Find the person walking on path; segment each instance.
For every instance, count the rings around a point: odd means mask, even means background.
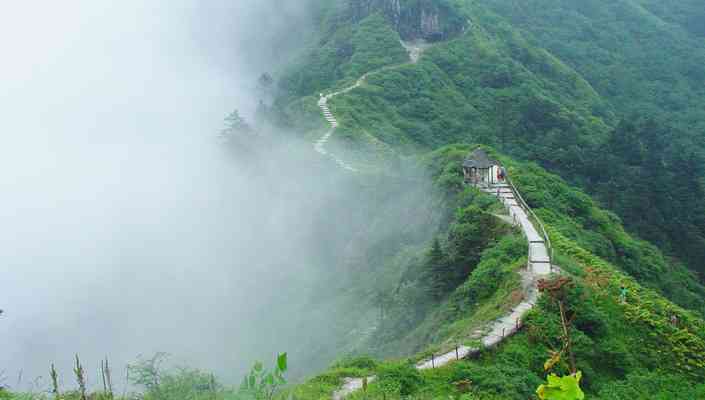
[[[504,180],[506,175],[505,171],[503,167],[499,167],[497,170],[497,178],[498,182],[503,182]]]
[[[620,296],[619,294],[621,304],[626,304],[628,291],[624,285],[623,284],[620,288]]]

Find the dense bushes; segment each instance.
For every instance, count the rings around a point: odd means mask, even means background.
[[[705,221],[701,217],[705,209],[702,166],[705,155],[705,140],[701,133],[705,128],[705,91],[702,84],[705,74],[705,47],[702,36],[705,19],[702,8],[693,1],[663,2],[652,0],[627,1],[595,0],[569,1],[539,0],[530,7],[507,1],[481,0],[470,7],[473,12],[489,9],[532,42],[546,49],[580,74],[609,106],[599,106],[619,118],[612,122],[593,106],[594,116],[602,118],[612,127],[610,137],[600,145],[568,150],[575,157],[573,166],[553,163],[540,153],[520,156],[539,161],[578,183],[621,216],[628,228],[685,261],[702,275],[702,259],[705,246]],[[570,143],[563,138],[557,143],[568,149]]]
[[[531,397],[534,393],[541,380],[533,374],[528,374],[524,368],[507,364],[487,365],[478,365],[471,363],[460,363],[451,366],[453,381],[457,381],[468,380],[472,382],[472,386],[476,392],[481,392],[485,395],[490,394],[501,395],[503,399],[512,400],[523,400]]]
[[[534,165],[515,162],[488,149],[493,156],[502,159],[515,183],[544,218],[556,252],[555,258],[564,272],[571,275],[575,285],[567,292],[566,305],[577,368],[583,373],[582,386],[589,398],[646,398],[650,392],[656,398],[668,398],[680,386],[688,386],[678,398],[698,398],[704,388],[695,384],[705,378],[705,322],[695,314],[670,303],[655,291],[641,286],[637,279],[667,292],[679,285],[697,289],[692,280],[670,281],[664,278],[678,272],[654,247],[635,240],[625,233],[615,215],[598,208],[590,198],[557,177]],[[432,260],[453,260],[453,246],[475,248],[469,236],[482,238],[483,232],[465,227],[481,221],[492,231],[493,221],[482,219],[497,205],[491,197],[463,187],[458,165],[471,146],[451,145],[429,154],[423,159],[437,187],[444,196],[444,204],[457,210],[444,225],[448,233],[431,242],[424,255],[405,276],[408,280],[395,292],[396,305],[386,309],[386,316],[372,338],[373,354],[403,354],[410,349],[421,352],[414,360],[445,350],[443,345],[457,343],[478,326],[470,322],[492,320],[506,312],[518,268],[526,262],[526,242],[522,237],[500,229],[501,234],[487,244],[469,276],[447,297],[434,300],[423,287]],[[557,305],[544,297],[523,320],[524,329],[497,348],[483,352],[477,360],[460,362],[418,375],[407,369],[408,375],[395,370],[402,364],[395,364],[383,383],[374,381],[365,395],[358,393],[352,397],[382,398],[400,392],[402,386],[416,398],[444,398],[461,395],[463,399],[531,399],[538,385],[545,380],[544,362],[563,347],[563,332]],[[569,363],[563,356],[549,371],[562,375],[568,374]],[[637,281],[594,253],[601,253],[633,274]],[[626,305],[619,302],[619,288],[622,284],[629,289]],[[698,296],[680,287],[683,296]],[[472,233],[467,236],[453,235],[449,232]],[[377,373],[384,364],[377,364],[372,372]],[[422,303],[425,307],[421,313],[416,313]],[[474,254],[470,250],[461,259]]]
[[[407,396],[415,392],[421,385],[423,381],[420,373],[413,364],[406,362],[393,363],[383,364],[377,371],[377,376],[379,380],[379,385],[384,388],[391,388],[390,393],[403,396]]]
[[[688,400],[705,398],[705,384],[699,384],[695,385],[681,377],[676,375],[672,375],[649,371],[639,371],[641,372],[629,374],[626,379],[608,384],[599,391],[599,398],[602,400],[621,400],[625,399],[636,400]]]
[[[665,295],[676,303],[705,315],[705,289],[689,271],[678,261],[665,257],[656,247],[625,232],[620,219],[612,213],[601,209],[584,193],[568,185],[559,177],[546,171],[532,163],[517,163],[510,160],[504,160],[509,167],[510,175],[529,205],[552,227],[587,250],[616,264],[644,285],[658,289]]]
[[[399,41],[399,36],[380,14],[372,14],[357,24],[342,19],[330,35],[325,37],[284,73],[279,82],[280,89],[286,98],[292,99],[330,90],[339,80],[346,79],[354,81],[367,72],[389,65],[402,63],[408,59],[408,54]]]
[[[623,218],[626,228],[703,274],[701,259],[705,256],[705,171],[701,166],[705,157],[705,139],[699,133],[703,131],[705,92],[702,88],[705,47],[692,23],[702,17],[692,2],[665,5],[649,0],[641,0],[645,8],[630,0],[612,2],[604,0],[570,1],[541,0],[531,8],[503,0],[455,1],[454,12],[469,19],[464,34],[430,48],[419,63],[373,74],[362,87],[332,102],[346,138],[362,140],[370,134],[405,153],[434,148],[452,142],[461,141],[490,144],[515,157],[532,160],[580,186]],[[402,54],[379,23],[381,17],[371,16],[369,37],[387,38],[380,47],[390,54]],[[330,36],[347,35],[349,44],[355,34],[344,23]],[[372,64],[389,65],[377,54],[368,56]],[[313,56],[306,71],[316,71],[320,56]],[[349,63],[349,58],[341,57],[341,63]],[[660,18],[675,24],[658,23]]]

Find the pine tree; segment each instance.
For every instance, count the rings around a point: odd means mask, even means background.
[[[453,278],[447,258],[443,250],[439,239],[435,238],[427,257],[426,263],[429,273],[429,290],[432,297],[437,300],[441,299],[450,289]]]

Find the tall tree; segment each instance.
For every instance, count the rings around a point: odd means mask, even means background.
[[[435,238],[427,255],[426,263],[430,277],[429,287],[430,293],[434,299],[438,300],[444,297],[452,287],[454,279],[448,260],[443,250],[439,239]]]

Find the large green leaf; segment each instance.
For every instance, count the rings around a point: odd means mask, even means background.
[[[583,400],[585,396],[579,385],[582,375],[582,374],[579,370],[576,374],[563,377],[560,377],[554,374],[549,375],[547,384],[540,385],[536,392],[541,400]]]

